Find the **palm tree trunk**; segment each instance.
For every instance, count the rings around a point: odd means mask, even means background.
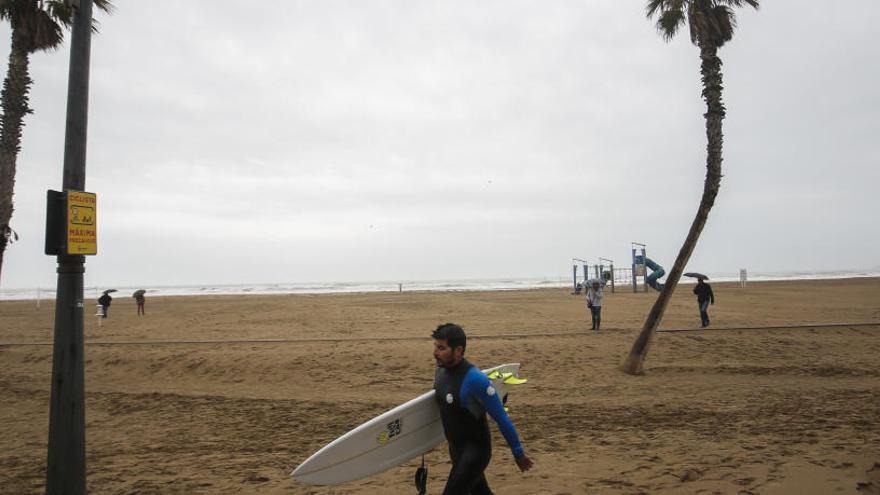
[[[700,45],[701,53],[701,70],[703,86],[702,96],[707,105],[707,111],[704,115],[706,123],[707,145],[707,170],[700,204],[685,241],[680,250],[663,289],[656,300],[632,349],[621,365],[623,371],[630,374],[642,374],[644,361],[654,335],[675,289],[701,234],[720,187],[723,139],[722,124],[725,114],[725,109],[722,102],[722,85],[721,60],[717,56],[717,48],[709,43],[703,41]]]
[[[0,119],[0,273],[2,273],[3,258],[11,233],[10,221],[13,211],[13,196],[17,156],[20,150],[23,119],[25,115],[31,112],[28,106],[28,93],[32,81],[29,76],[29,54],[20,36],[13,28],[11,48],[7,73],[0,96],[0,105],[2,112]]]

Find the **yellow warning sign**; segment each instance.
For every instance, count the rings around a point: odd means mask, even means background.
[[[96,195],[92,193],[76,191],[67,191],[67,254],[74,255],[93,255],[97,253],[97,246],[96,235],[97,231],[96,218]]]

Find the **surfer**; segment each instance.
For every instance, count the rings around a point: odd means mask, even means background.
[[[434,384],[435,398],[438,404],[445,436],[448,443],[452,466],[443,495],[492,495],[484,474],[491,458],[491,442],[486,413],[494,419],[511,449],[516,463],[521,471],[527,471],[534,463],[524,452],[515,428],[505,410],[501,399],[487,376],[465,359],[466,335],[462,327],[451,323],[438,326],[433,333],[434,345],[433,355],[437,365]]]

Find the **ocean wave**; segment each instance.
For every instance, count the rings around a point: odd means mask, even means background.
[[[145,287],[124,286],[106,287],[86,287],[83,292],[86,299],[96,299],[102,291],[111,288],[116,289],[113,298],[128,298],[135,290],[146,288],[148,297],[203,295],[309,294],[416,291],[474,291],[497,290],[522,290],[538,288],[570,288],[573,284],[572,277],[516,278],[506,277],[495,279],[473,279],[418,281],[377,281],[355,282],[299,283],[236,284],[206,284]],[[748,273],[748,281],[810,280],[867,277],[880,277],[880,269],[865,270],[843,270],[819,272],[784,272]],[[53,300],[56,296],[55,289],[39,288],[21,288],[17,289],[0,289],[0,300]],[[733,273],[708,273],[712,282],[739,282],[739,272]],[[689,283],[691,279],[683,279],[681,283]]]

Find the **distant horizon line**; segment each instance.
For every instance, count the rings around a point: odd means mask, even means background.
[[[394,292],[405,289],[409,291],[470,291],[493,290],[525,290],[539,288],[559,288],[572,286],[575,278],[570,275],[550,277],[511,277],[426,279],[420,280],[373,280],[338,282],[270,282],[214,283],[152,285],[108,284],[84,286],[84,292],[98,291],[104,288],[112,288],[122,294],[129,290],[144,288],[159,297],[176,295],[317,294],[364,292]],[[806,271],[748,272],[746,281],[755,282],[793,280],[821,280],[880,277],[880,267],[869,269]],[[0,288],[0,300],[55,299],[56,287],[37,287]],[[720,274],[710,272],[712,282],[736,282],[740,280],[739,271]],[[630,279],[616,282],[622,286],[632,284]],[[680,282],[688,283],[690,279],[683,278]]]
[[[213,287],[295,285],[338,285],[389,284],[459,282],[544,281],[572,281],[572,275],[569,273],[564,275],[548,276],[517,275],[479,277],[388,279],[377,279],[306,281],[256,281],[234,282],[190,282],[151,284],[112,283],[90,284],[84,285],[84,289],[107,287],[120,287],[131,288],[138,287],[161,288],[195,287],[200,286]],[[811,271],[800,270],[760,271],[747,271],[747,276],[794,278],[798,276],[822,276],[832,278],[838,274],[839,278],[880,276],[880,265],[869,268],[854,268]],[[55,290],[52,286],[33,285],[29,286],[0,287],[0,292],[8,290]],[[718,272],[706,271],[707,274],[714,274],[715,279],[734,277],[738,280],[740,272],[738,269],[727,272]],[[629,271],[629,265],[615,269]]]

